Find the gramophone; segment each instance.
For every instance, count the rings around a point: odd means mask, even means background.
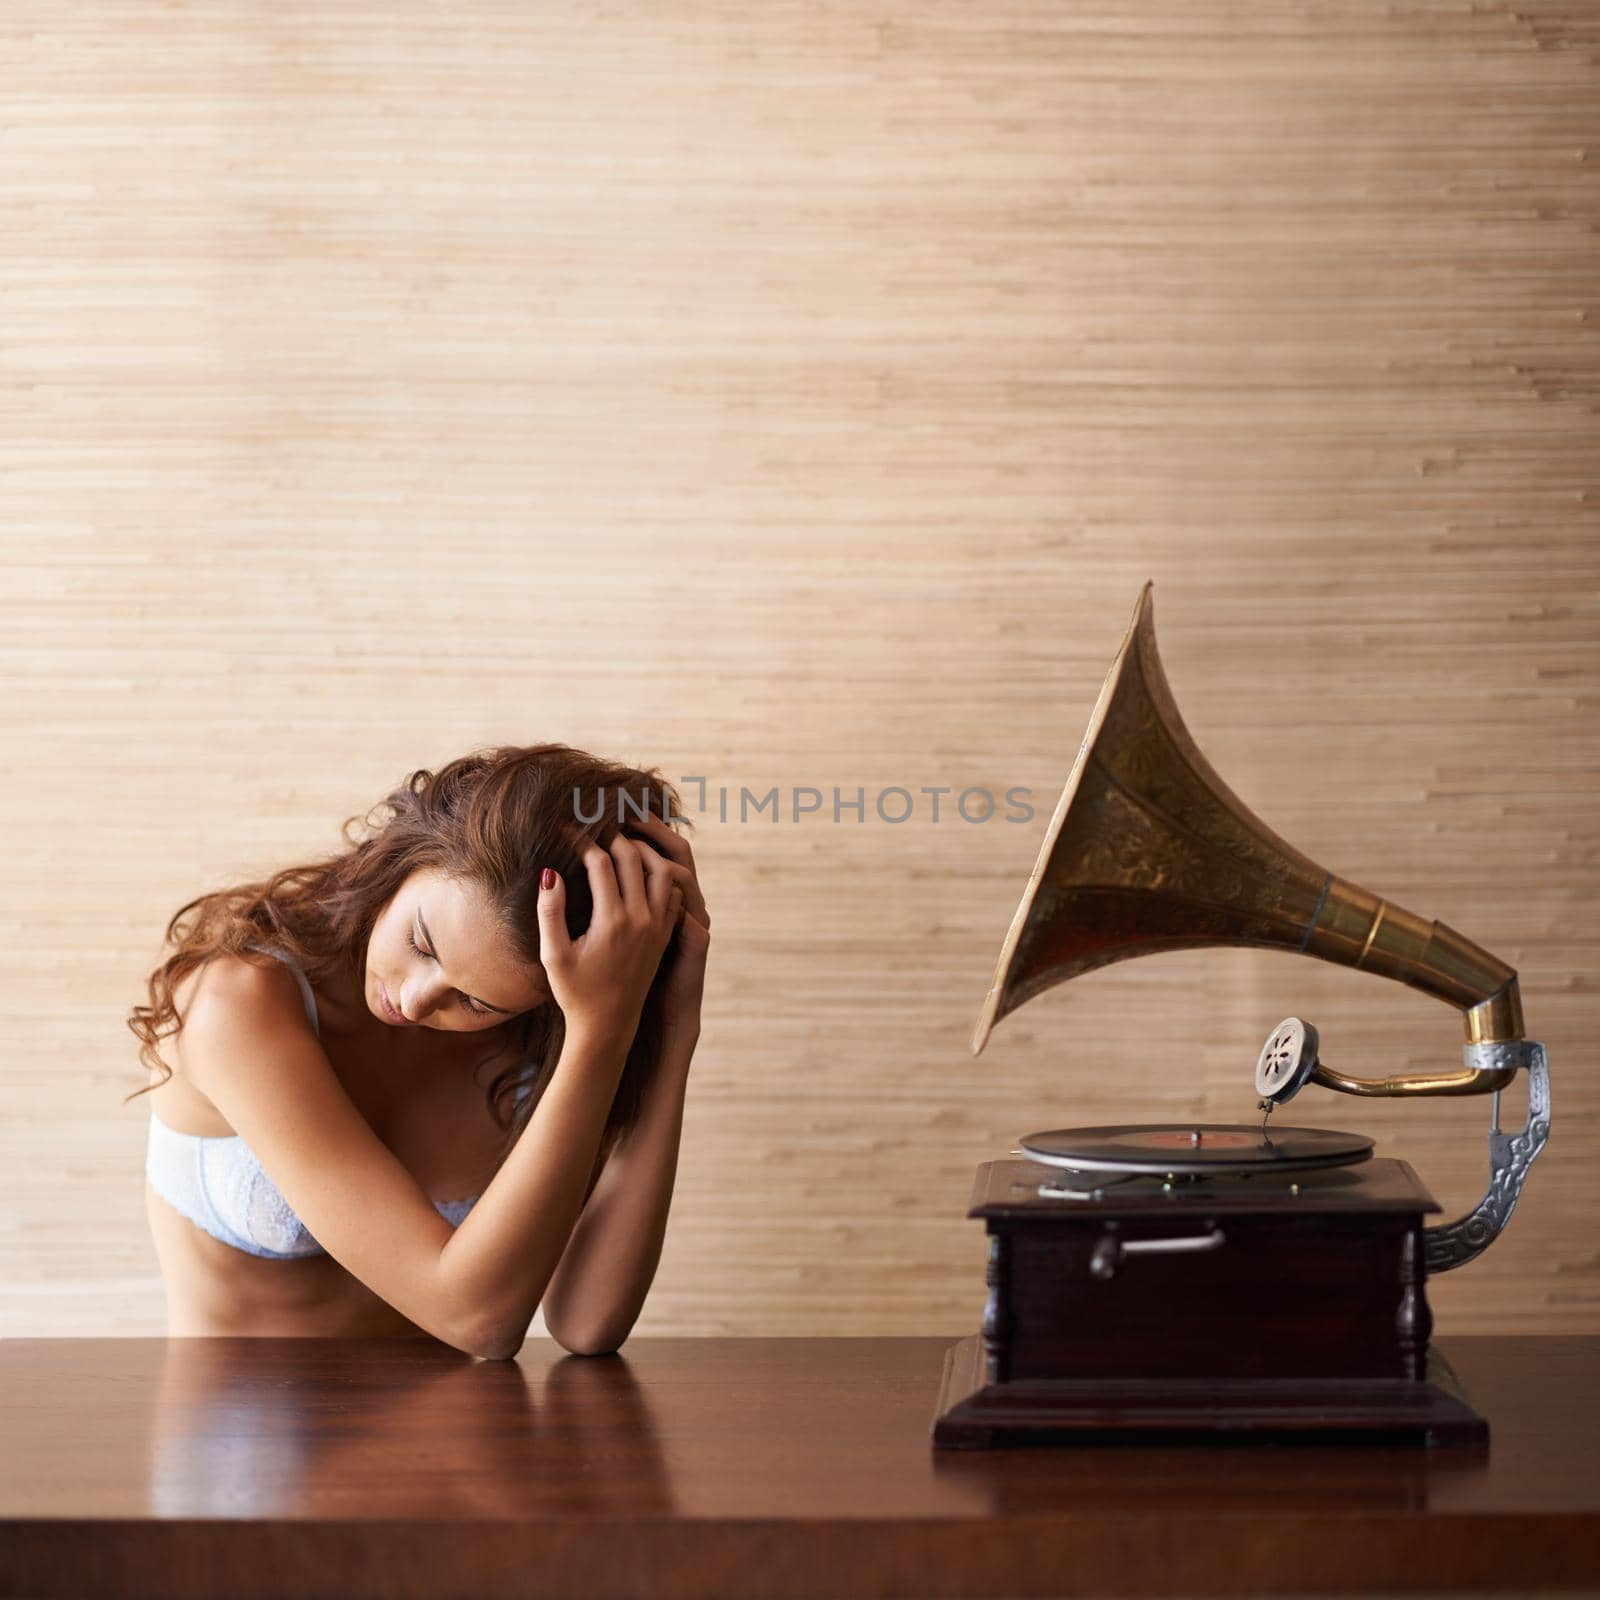
[[[981,1330],[948,1351],[932,1436],[935,1447],[1115,1441],[1486,1443],[1489,1430],[1430,1341],[1426,1277],[1473,1261],[1504,1228],[1550,1125],[1546,1050],[1525,1037],[1516,971],[1466,938],[1325,871],[1272,832],[1221,781],[1189,736],[1159,663],[1147,582],[1102,691],[1005,941],[971,1043],[976,1056],[996,1022],[1052,986],[1117,961],[1214,944],[1292,951],[1400,981],[1459,1008],[1466,1028],[1461,1069],[1373,1078],[1351,1076],[1320,1061],[1317,1029],[1295,1016],[1273,1028],[1255,1062],[1258,1124],[1135,1124],[1041,1131],[1019,1139],[1018,1157],[980,1164],[969,1216],[984,1219],[989,1246]],[[1333,1130],[1279,1125],[1271,1114],[1309,1084],[1362,1096],[1491,1095],[1488,1191],[1471,1213],[1443,1226],[1424,1223],[1441,1208],[1405,1161],[1374,1156],[1372,1139]],[[1501,1132],[1498,1094],[1524,1071],[1529,1115],[1521,1132]]]

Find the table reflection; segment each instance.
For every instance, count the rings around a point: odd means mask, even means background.
[[[290,1516],[420,1519],[562,1513],[670,1514],[676,1507],[657,1447],[655,1417],[626,1357],[536,1356],[516,1362],[483,1362],[427,1340],[174,1338],[167,1340],[151,1420],[150,1513],[175,1518]]]

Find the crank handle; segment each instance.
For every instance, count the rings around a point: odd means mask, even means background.
[[[1090,1273],[1097,1278],[1106,1281],[1115,1275],[1125,1256],[1139,1254],[1193,1253],[1214,1250],[1225,1244],[1224,1231],[1214,1227],[1208,1234],[1159,1239],[1123,1240],[1114,1232],[1105,1233],[1095,1247],[1090,1260]]]

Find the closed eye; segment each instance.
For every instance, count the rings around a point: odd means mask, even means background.
[[[481,1007],[472,1001],[469,996],[457,991],[460,1004],[473,1015],[487,1015],[494,1014],[489,1008]],[[412,931],[408,928],[407,933],[408,941],[414,951],[428,959],[436,959],[431,952],[418,945]]]

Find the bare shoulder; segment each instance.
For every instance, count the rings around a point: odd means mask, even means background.
[[[283,962],[268,957],[263,965],[238,955],[226,954],[215,956],[187,975],[174,987],[174,1000],[181,1021],[175,1040],[180,1046],[187,1075],[204,1091],[203,1081],[212,1054],[204,1045],[221,1040],[240,1045],[252,1041],[270,1042],[297,1032],[313,1035],[298,984]]]
[[[218,1004],[253,1004],[287,996],[293,999],[303,1018],[304,1014],[297,983],[285,963],[269,956],[256,959],[225,953],[214,956],[187,974],[174,990],[175,998],[183,997],[194,1003],[214,1006]]]

